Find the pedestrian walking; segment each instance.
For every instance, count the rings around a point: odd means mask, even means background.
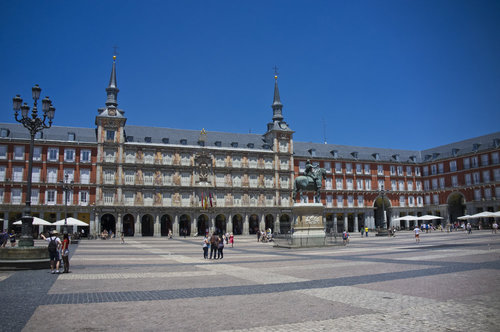
[[[219,236],[218,241],[218,254],[217,258],[219,259],[223,259],[224,240],[223,239],[221,236]]]
[[[9,235],[6,229],[0,234],[0,246],[4,249],[9,238]]]
[[[62,246],[61,250],[63,263],[64,267],[63,273],[67,273],[71,272],[69,270],[70,263],[69,265],[69,245],[70,243],[68,233],[65,232],[63,236]]]
[[[124,238],[124,233],[123,230],[120,234],[121,244],[124,244],[125,243]]]
[[[420,241],[419,235],[420,231],[420,228],[417,226],[419,225],[417,225],[414,230],[416,243],[419,243]]]
[[[472,228],[471,224],[468,222],[466,226],[468,234],[471,234]]]
[[[48,247],[49,256],[51,273],[54,274],[59,274],[60,258],[59,251],[61,247],[61,240],[59,239],[57,230],[53,230],[48,238],[43,234],[41,234],[42,239],[48,242],[49,242]]]
[[[209,239],[207,235],[205,235],[203,240],[202,245],[204,257],[204,259],[207,259],[208,257],[209,241]]]
[[[368,227],[365,227],[365,234],[367,238],[368,236]]]
[[[497,222],[494,222],[492,226],[492,233],[496,234],[498,229],[498,225]]]
[[[234,237],[233,233],[230,233],[229,242],[229,244],[231,244],[232,249],[234,245]]]
[[[210,258],[211,260],[213,255],[213,259],[217,259],[216,254],[217,254],[218,246],[218,238],[214,232],[210,238]]]

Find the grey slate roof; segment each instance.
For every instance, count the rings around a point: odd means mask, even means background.
[[[168,144],[181,144],[181,140],[186,140],[186,145],[198,145],[201,131],[195,130],[176,129],[168,128],[148,127],[140,126],[128,125],[124,127],[128,142],[129,141],[145,143],[145,137],[151,137],[151,143],[164,143],[162,139],[168,139]],[[270,144],[265,141],[262,135],[258,134],[248,134],[228,133],[207,131],[205,138],[205,146],[210,147],[214,147],[216,142],[220,142],[220,146],[226,148],[231,148],[233,143],[237,143],[238,144],[237,148],[249,148],[248,143],[253,144],[253,149],[260,149],[271,150]]]
[[[96,128],[83,128],[73,127],[57,126],[53,126],[48,129],[44,129],[42,132],[42,140],[57,141],[68,141],[68,133],[75,133],[75,142],[88,143],[97,143],[96,134]],[[29,133],[27,129],[21,124],[15,123],[0,123],[0,129],[4,128],[9,130],[10,134],[9,134],[8,138],[19,139],[29,139]]]
[[[414,156],[417,163],[449,158],[453,157],[454,148],[457,156],[465,155],[475,152],[480,153],[487,150],[500,147],[500,132],[494,133],[420,151],[416,150],[406,150],[353,146],[304,142],[294,142],[294,153],[296,157],[308,158],[335,159],[331,151],[337,151],[337,159],[344,160],[376,161],[374,155],[378,152],[380,161],[389,162],[396,162],[395,155],[399,155],[399,161],[403,163],[412,162],[410,158]],[[145,138],[150,136],[152,144],[165,144],[164,139],[168,139],[168,144],[181,145],[181,140],[186,140],[186,145],[197,145],[200,138],[200,131],[196,130],[177,129],[127,125],[124,132],[129,141],[148,145]],[[205,147],[216,147],[216,142],[220,142],[220,148],[228,148],[249,149],[248,144],[253,144],[253,149],[271,151],[270,144],[264,140],[264,136],[259,134],[245,134],[207,131],[205,138]],[[75,133],[75,142],[88,143],[96,143],[96,128],[85,128],[54,126],[49,129],[43,130],[43,140],[68,141],[68,133]],[[14,123],[0,123],[0,129],[4,128],[10,131],[8,138],[17,139],[29,139],[29,132],[20,124]],[[310,149],[315,149],[315,158],[311,153]],[[231,145],[237,142],[237,148]]]

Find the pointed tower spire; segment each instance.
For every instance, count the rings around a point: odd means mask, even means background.
[[[106,89],[107,95],[106,106],[109,107],[114,107],[116,108],[118,104],[117,101],[117,95],[119,91],[117,87],[116,78],[116,55],[114,55],[113,58],[113,62],[111,74],[109,84],[107,88]]]
[[[272,106],[273,112],[273,116],[272,120],[280,122],[283,121],[282,110],[283,105],[282,104],[280,100],[280,98],[277,80],[278,76],[276,71],[275,73],[274,79],[275,77],[274,97]]]

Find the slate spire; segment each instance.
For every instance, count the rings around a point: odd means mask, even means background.
[[[106,89],[107,95],[106,106],[116,108],[118,104],[117,101],[117,95],[119,91],[117,87],[116,76],[116,55],[114,55],[113,58],[112,70],[108,87]]]
[[[277,80],[278,76],[276,75],[274,76],[275,80],[274,95],[272,107],[273,111],[273,116],[272,120],[275,121],[279,122],[283,121],[282,110],[283,105],[282,104],[280,100],[280,98],[278,84]]]

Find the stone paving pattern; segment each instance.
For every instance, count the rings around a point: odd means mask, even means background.
[[[48,270],[28,271],[0,271],[0,282],[2,331],[52,331],[56,328],[78,331],[399,331],[500,331],[500,236],[487,231],[477,231],[469,235],[463,232],[446,233],[438,232],[421,234],[421,244],[416,244],[411,232],[399,232],[395,238],[353,236],[348,247],[293,249],[274,248],[271,244],[257,243],[255,237],[236,237],[235,248],[225,247],[223,260],[206,260],[202,258],[201,238],[126,238],[126,244],[121,244],[119,239],[105,240],[84,240],[71,247],[71,274],[51,275]]]

